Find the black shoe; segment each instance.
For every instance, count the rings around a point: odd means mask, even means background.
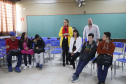
[[[99,82],[96,84],[105,84],[105,82]]]
[[[63,63],[63,66],[65,66],[65,63]]]
[[[66,61],[66,65],[69,65],[69,63],[70,62]]]
[[[36,66],[36,68],[39,68],[39,63],[37,63]]]
[[[73,68],[74,70],[75,68],[75,63],[72,64]]]
[[[101,84],[101,82],[96,83],[99,84]]]

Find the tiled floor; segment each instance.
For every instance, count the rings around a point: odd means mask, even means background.
[[[58,55],[54,57],[56,58],[52,61],[52,66],[50,62],[46,62],[44,65],[43,69],[41,70],[36,69],[35,66],[31,69],[23,70],[23,68],[21,73],[16,73],[15,71],[11,72],[8,72],[7,68],[3,67],[5,66],[0,67],[0,84],[72,84],[71,82],[71,78],[72,74],[76,71],[75,70],[74,71],[70,65],[69,65],[65,67],[62,66],[61,62],[60,62],[58,57],[61,55]],[[83,71],[80,76],[79,81],[78,81],[74,84],[97,84],[98,80],[97,82],[97,72],[96,67],[94,70],[93,68],[92,77],[91,74],[91,67],[90,62]],[[120,63],[120,68],[117,68],[117,74],[114,78],[114,75],[112,81],[111,78],[111,70],[109,69],[108,75],[107,77],[106,84],[126,84],[126,65],[124,66],[124,70],[122,73],[121,65]],[[13,65],[15,65],[14,63]]]

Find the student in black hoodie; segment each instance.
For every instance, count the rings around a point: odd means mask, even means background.
[[[42,69],[43,59],[44,59],[43,56],[43,52],[45,52],[45,48],[44,50],[45,44],[42,38],[37,34],[36,33],[34,40],[33,38],[34,48],[34,54],[35,52],[34,56],[35,54],[36,64],[36,68],[39,68],[41,70]],[[38,55],[39,53],[40,57]],[[40,61],[39,62],[39,60],[40,60]]]
[[[88,36],[88,41],[85,43],[84,44],[80,53],[80,57],[78,65],[76,71],[73,75],[72,78],[72,82],[76,82],[79,78],[79,76],[83,69],[93,57],[94,57],[97,50],[97,46],[95,41],[93,40],[94,36],[93,32],[92,34],[91,32]]]

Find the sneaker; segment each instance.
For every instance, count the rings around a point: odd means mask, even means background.
[[[9,66],[8,69],[9,73],[10,72],[14,71],[12,70],[12,66]]]
[[[74,73],[72,76],[72,81],[76,76]]]
[[[27,68],[27,66],[26,66],[22,69],[26,70]]]
[[[19,72],[18,73],[22,71],[18,68],[20,67],[15,67],[15,72]]]
[[[96,84],[105,84],[105,82],[99,82]]]
[[[39,68],[39,63],[37,63],[36,66],[36,68]]]
[[[42,68],[42,63],[39,67],[39,70],[43,69]]]
[[[75,75],[72,81],[73,84],[75,82],[78,81],[78,80],[80,78]]]
[[[29,65],[29,68],[32,68],[32,65]]]

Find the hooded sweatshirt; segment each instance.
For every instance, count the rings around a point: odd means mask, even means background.
[[[94,56],[95,58],[95,54],[97,50],[97,46],[95,41],[92,42],[92,44],[89,44],[89,41],[85,43],[84,44],[80,53],[80,60],[85,60],[90,61]]]
[[[109,40],[111,41],[109,43],[105,43],[107,42],[105,41],[100,42],[97,48],[97,53],[100,54],[108,54],[112,55],[113,58],[113,53],[115,49],[115,43],[114,45],[113,40]]]

